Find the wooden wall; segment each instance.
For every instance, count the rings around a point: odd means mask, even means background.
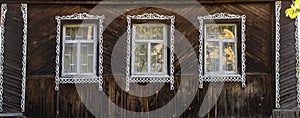
[[[178,5],[174,4],[165,6],[161,5],[152,6],[116,5],[115,6],[103,5],[94,8],[94,5],[66,5],[28,4],[28,20],[29,24],[28,35],[28,73],[26,97],[26,116],[31,117],[53,117],[57,114],[55,110],[59,111],[58,116],[63,117],[94,117],[93,113],[97,112],[96,116],[105,117],[141,117],[138,115],[132,115],[114,108],[115,105],[127,110],[132,111],[141,112],[147,115],[147,111],[152,111],[167,106],[171,115],[167,114],[158,117],[173,117],[177,115],[181,117],[199,117],[198,112],[202,110],[201,104],[204,104],[207,95],[209,101],[218,100],[215,104],[208,102],[208,106],[212,106],[212,108],[205,117],[271,117],[275,102],[274,61],[274,2],[270,1],[264,2],[247,2],[209,4],[209,3],[198,4]],[[152,96],[146,97],[138,97],[127,93],[118,85],[117,80],[125,80],[124,73],[125,67],[122,62],[125,62],[125,55],[114,56],[112,53],[118,42],[125,39],[126,29],[127,24],[125,16],[129,14],[141,14],[147,12],[154,12],[167,15],[176,15],[175,26],[176,30],[175,37],[175,53],[185,48],[181,46],[186,38],[193,49],[183,54],[177,53],[175,63],[175,77],[176,82],[174,91],[169,91],[169,84],[162,84],[162,89]],[[92,14],[105,15],[104,28],[104,92],[97,91],[97,84],[74,86],[76,85],[61,85],[58,100],[56,99],[57,95],[54,89],[55,45],[56,27],[56,22],[53,18],[57,15],[68,15],[81,12],[86,12]],[[198,22],[196,17],[200,15],[206,15],[208,11],[211,14],[219,12],[224,12],[241,15],[243,14],[247,16],[246,20],[246,63],[247,67],[246,72],[247,77],[246,88],[241,88],[241,83],[225,83],[221,90],[219,97],[214,94],[220,90],[216,89],[220,84],[214,84],[204,83],[204,89],[193,89],[192,83],[198,83],[198,68],[197,64],[198,46]],[[286,25],[282,25],[282,55],[282,78],[287,79],[291,77],[291,81],[282,85],[283,89],[287,84],[292,89],[294,85],[289,82],[294,81],[292,77],[292,66],[285,63],[294,63],[285,57],[292,56],[292,52],[286,53],[293,43],[287,35],[289,31]],[[295,102],[288,102],[296,96],[281,91],[282,97],[282,106],[286,108],[294,108]],[[83,102],[99,97],[98,95],[105,95],[113,104],[105,102],[103,97],[93,103],[93,108]],[[116,59],[119,63],[118,76],[112,76],[115,74],[111,63],[112,59]],[[283,12],[290,2],[283,2],[281,23],[292,22],[284,18]],[[183,114],[177,113],[173,113],[172,110],[179,109],[180,104],[184,104],[187,107]],[[196,93],[190,104],[185,104],[190,99],[181,92],[189,94]],[[167,104],[177,97],[182,98],[177,100],[173,106]],[[99,109],[103,109],[108,112],[108,116],[104,116]],[[125,54],[125,48],[116,50]],[[191,75],[184,75],[186,71]],[[59,103],[58,108],[55,106]]]

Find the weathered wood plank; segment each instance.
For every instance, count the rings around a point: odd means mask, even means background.
[[[92,113],[99,113],[93,110],[107,109],[103,111],[108,111],[109,116],[116,117],[136,117],[124,112],[122,113],[113,107],[114,105],[130,111],[143,112],[152,111],[164,107],[176,94],[176,92],[185,92],[183,91],[170,91],[167,83],[159,92],[152,96],[148,97],[138,97],[131,95],[120,89],[113,78],[109,77],[105,77],[105,88],[103,92],[99,92],[97,88],[97,84],[81,84],[76,87],[74,84],[66,85],[61,85],[59,98],[60,106],[60,111],[59,116],[64,117],[85,118],[94,116]],[[218,84],[211,86],[214,87],[209,90],[207,82],[204,89],[198,89],[195,91],[188,91],[192,93],[196,92],[195,97],[187,109],[180,117],[199,117],[198,113],[200,109],[201,104],[203,104],[204,97],[207,93],[209,101],[217,100],[216,104],[208,103],[214,107],[211,109],[207,109],[208,113],[206,117],[244,117],[248,116],[261,117],[268,117],[272,114],[273,100],[273,95],[274,91],[268,88],[273,81],[271,76],[247,76],[248,79],[247,84],[248,85],[244,90],[239,83],[225,83],[221,90],[220,97],[213,94],[219,90],[213,88]],[[26,116],[31,117],[55,117],[55,98],[54,83],[51,78],[37,78],[33,77],[28,79],[27,84],[27,103],[26,110],[27,108]],[[181,77],[176,77],[177,84],[181,79],[185,79],[187,83],[181,83],[180,86],[187,90],[190,90],[190,83],[198,80],[197,78],[189,76],[183,76]],[[102,94],[105,93],[107,97],[113,104],[98,102],[102,100],[94,100],[97,98],[102,98],[97,94]],[[184,103],[188,100],[186,96],[179,96],[178,104]],[[174,107],[167,111],[168,112],[173,113]],[[100,116],[107,113],[100,113],[96,116]],[[88,104],[93,107],[86,108],[87,103]],[[88,101],[93,100],[95,101],[90,101],[92,105],[84,101]],[[118,77],[114,79],[125,79],[122,77]],[[33,97],[32,94],[36,94]],[[166,116],[170,116],[167,113]]]
[[[3,108],[4,112],[16,113],[21,112],[21,87],[22,69],[21,71],[22,65],[22,43],[23,37],[22,39],[23,33],[23,21],[21,13],[21,5],[17,4],[8,4],[7,6],[8,8],[5,25],[5,33],[4,38],[5,36],[4,49],[4,62],[3,83]]]
[[[284,13],[286,8],[290,7],[291,2],[289,1],[282,1],[282,7],[280,21],[281,27],[280,32],[281,36],[280,43],[281,44],[280,51],[280,102],[281,108],[286,109],[290,108],[291,109],[297,107],[297,94],[296,87],[297,83],[296,74],[296,67],[295,69],[296,64],[296,60],[295,39],[295,27],[294,20],[288,19],[290,18],[285,17]]]

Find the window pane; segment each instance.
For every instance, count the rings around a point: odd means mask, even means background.
[[[236,54],[235,43],[231,42],[225,42],[227,43],[223,43],[223,56],[222,54],[223,70],[226,71],[236,71],[236,65],[237,61],[236,58]]]
[[[66,28],[65,36],[65,40],[71,40],[72,31],[73,30],[69,27]]]
[[[139,25],[134,25],[136,26],[135,29],[135,38],[138,40],[151,40],[149,39],[158,40],[163,40],[164,34],[164,27],[162,24],[161,26],[148,24],[137,24]]]
[[[93,69],[94,65],[93,67],[94,63],[93,65],[94,53],[94,47],[93,43],[82,43],[81,46],[80,64],[80,72],[83,73],[93,73]]]
[[[65,44],[64,62],[64,72],[67,73],[76,73],[77,71],[77,63],[76,65],[77,61],[77,44]]]
[[[65,40],[93,40],[94,38],[94,26],[86,26],[82,25],[84,26],[72,26],[66,27]]]
[[[235,24],[206,24],[206,38],[209,39],[234,39],[235,37]]]
[[[163,59],[164,55],[163,50],[164,48],[162,43],[152,43],[151,46],[151,72],[163,72],[163,65],[164,67],[163,62],[164,60]]]
[[[146,26],[140,25],[136,25],[135,32],[136,30],[135,35],[135,37],[137,40],[142,39],[149,39],[150,31],[149,33],[149,28]]]
[[[134,54],[135,54],[134,57],[135,55],[134,62],[134,72],[138,72],[147,73],[148,71],[148,54],[147,56],[148,48],[148,43],[135,43],[135,47]]]
[[[206,62],[206,72],[219,72],[219,68],[220,62],[219,64],[220,60],[219,62],[220,49],[219,44],[218,42],[206,42],[206,56],[205,54]]]
[[[149,38],[154,39],[158,39],[163,40],[164,32],[163,33],[164,27],[162,26],[152,26],[150,27],[151,33],[151,37]]]

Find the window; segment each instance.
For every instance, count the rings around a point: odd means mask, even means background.
[[[170,83],[170,89],[173,90],[174,88],[174,75],[173,77],[174,69],[173,63],[174,61],[174,30],[175,16],[170,16],[160,15],[156,13],[146,13],[139,15],[127,15],[127,50],[126,65],[127,63],[126,72],[126,91],[129,91],[129,83],[151,83],[155,82],[166,83]]]
[[[62,16],[56,16],[57,24],[57,30],[56,43],[57,41],[56,50],[56,54],[55,84],[56,82],[55,90],[59,90],[59,84],[66,84],[71,83],[75,84],[80,83],[98,83],[100,92],[102,89],[102,76],[103,68],[102,66],[103,58],[102,54],[103,50],[102,42],[103,44],[103,35],[102,37],[103,28],[102,24],[105,16],[91,15],[84,13],[76,13],[72,15]]]
[[[131,62],[133,69],[131,70],[132,75],[142,76],[142,75],[146,76],[151,75],[167,75],[167,35],[167,28],[165,24],[133,24],[132,42],[132,58]]]
[[[237,41],[236,28],[236,24],[205,24],[205,53],[205,74],[217,74],[221,75],[232,74],[238,74],[237,69]]]
[[[97,43],[96,28],[94,24],[85,24],[83,25],[64,25],[63,28],[63,45],[62,58],[63,62],[62,66],[62,76],[96,76],[96,51]]]
[[[243,87],[245,87],[246,76],[245,72],[246,68],[245,61],[245,51],[246,47],[245,44],[246,38],[245,31],[246,26],[245,24],[246,20],[246,16],[242,15],[237,15],[225,13],[216,13],[216,14],[204,16],[199,16],[198,19],[200,23],[199,28],[199,73],[199,83],[200,81],[199,87],[202,88],[203,86],[203,82],[241,82]]]

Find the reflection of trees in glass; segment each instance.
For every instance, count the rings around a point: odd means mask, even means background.
[[[236,32],[236,24],[206,24],[205,27],[205,38],[206,44],[205,66],[206,72],[223,73],[227,73],[227,72],[231,73],[237,71],[236,52],[236,43],[237,41],[235,36]]]
[[[160,73],[165,72],[166,67],[166,63],[164,63],[166,56],[166,55],[163,54],[166,52],[166,48],[164,48],[164,44],[166,43],[166,37],[164,36],[166,32],[166,26],[163,24],[134,24],[133,36],[135,36],[133,40],[134,45],[135,43],[134,56],[133,54],[134,60],[134,72],[139,73],[149,74]]]
[[[206,45],[206,71],[209,72],[215,72],[219,71],[219,46],[218,42],[207,42]]]
[[[65,40],[92,40],[93,38],[93,26],[79,26],[77,27],[66,27],[65,36]]]
[[[235,25],[231,25],[217,24],[207,24],[206,27],[206,38],[211,39],[217,38],[220,39],[220,38],[223,39],[231,39],[235,38]]]
[[[223,64],[223,70],[226,71],[235,71],[236,67],[235,62],[234,64],[235,60],[235,44],[233,43],[223,43],[223,56],[222,58],[224,66]]]
[[[148,60],[147,62],[148,54],[147,56],[148,47],[147,43],[135,43],[135,57],[134,68],[135,66],[134,71],[137,72],[148,72]]]
[[[152,44],[151,45],[151,72],[162,72],[163,70],[163,44],[159,43],[154,43]]]
[[[152,25],[147,26],[143,25],[136,25],[136,29],[135,27],[136,33],[136,39],[141,40],[156,39],[163,39],[163,26],[150,26]]]

